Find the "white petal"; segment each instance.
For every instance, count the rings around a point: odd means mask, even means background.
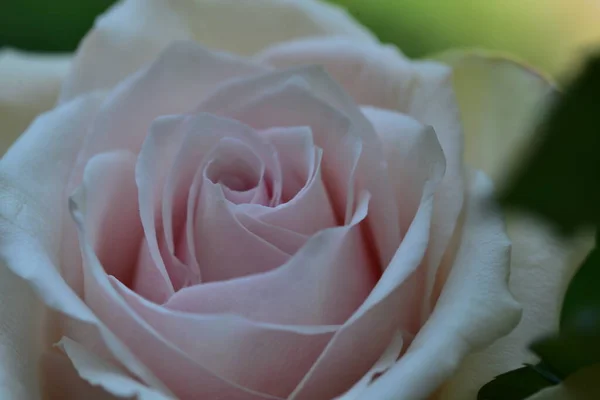
[[[112,354],[136,376],[155,387],[165,387],[114,337],[81,300],[60,274],[58,270],[62,265],[58,258],[64,214],[68,212],[65,205],[66,199],[64,191],[75,159],[87,132],[86,128],[98,109],[103,98],[102,94],[94,93],[65,104],[39,118],[17,142],[0,162],[2,173],[0,180],[0,195],[2,202],[0,209],[0,258],[9,269],[29,283],[42,301],[51,308],[74,319],[91,325],[103,336]]]
[[[77,52],[71,74],[63,87],[61,99],[65,100],[78,94],[101,88],[111,87],[153,59],[170,43],[177,40],[194,40],[216,50],[223,50],[244,55],[250,55],[271,44],[300,37],[331,35],[348,36],[358,41],[375,41],[372,35],[338,7],[314,0],[254,0],[249,3],[229,0],[206,0],[177,2],[165,0],[123,0],[98,19],[93,29],[84,39]]]
[[[39,376],[37,362],[41,352],[39,332],[42,328],[43,311],[40,303],[31,287],[0,263],[0,293],[2,297],[0,305],[0,398],[13,399],[34,399],[40,397]]]
[[[507,223],[509,237],[513,243],[512,249],[509,288],[523,308],[523,317],[518,326],[507,336],[500,339],[488,348],[467,357],[457,372],[440,393],[440,400],[450,400],[474,397],[480,388],[496,376],[513,369],[519,368],[524,363],[535,363],[539,360],[527,349],[531,341],[557,329],[560,308],[565,290],[572,275],[577,269],[593,246],[593,238],[579,238],[573,241],[566,241],[552,231],[551,227],[534,218],[526,218],[522,216],[509,216]]]
[[[116,366],[109,363],[99,358],[76,342],[64,336],[56,346],[62,349],[69,358],[77,371],[79,376],[94,386],[100,386],[106,391],[120,398],[129,398],[134,397],[139,400],[165,400],[172,399],[152,389],[127,376],[125,372]]]
[[[70,62],[70,56],[55,56],[25,53],[12,50],[1,50],[0,55],[0,120],[2,124],[0,131],[0,157],[33,120],[36,116],[52,108],[57,100],[61,83],[67,73]]]
[[[551,100],[557,95],[556,90],[552,83],[530,68],[517,62],[492,53],[456,50],[441,54],[435,58],[449,64],[453,69],[453,82],[459,104],[461,117],[465,130],[465,159],[468,164],[481,169],[494,179],[500,178],[509,171],[508,167],[523,153],[524,146],[529,145],[534,123]]]
[[[440,399],[459,399],[475,397],[480,387],[501,373],[517,368],[525,362],[536,363],[537,359],[526,349],[533,339],[558,328],[558,315],[564,291],[571,276],[585,258],[593,244],[593,238],[578,238],[572,241],[562,240],[547,224],[521,215],[509,215],[507,220],[508,234],[513,243],[511,265],[510,288],[519,302],[523,305],[523,318],[515,330],[486,349],[468,357],[440,394]],[[453,81],[460,106],[461,116],[465,126],[465,159],[473,165],[486,171],[494,179],[501,180],[505,175],[512,161],[522,153],[523,148],[529,144],[531,137],[530,125],[553,97],[556,91],[551,82],[526,66],[497,54],[479,51],[473,52],[452,51],[436,57],[452,66],[454,70]]]
[[[373,383],[365,393],[365,397],[381,400],[427,398],[447,379],[455,372],[463,358],[472,351],[483,348],[511,331],[516,325],[520,317],[520,307],[508,290],[508,282],[510,243],[504,231],[504,225],[499,213],[487,207],[492,188],[489,180],[480,172],[475,174],[471,180],[464,227],[459,249],[452,270],[432,315],[398,363]]]

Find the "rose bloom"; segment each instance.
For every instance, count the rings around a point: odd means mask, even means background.
[[[473,370],[487,371],[486,378],[524,361],[519,354],[505,362],[496,356],[526,342],[517,338],[490,354],[471,355],[512,331],[521,317],[521,307],[509,291],[510,245],[501,216],[490,200],[493,185],[483,172],[464,165],[464,155],[493,174],[498,154],[507,155],[533,98],[550,91],[546,82],[510,61],[451,56],[453,67],[436,62],[407,60],[397,48],[382,44],[338,8],[314,1],[127,1],[113,7],[83,40],[72,61],[6,54],[0,66],[17,78],[1,83],[6,141],[53,101],[58,85],[62,87],[57,104],[28,127],[2,159],[0,239],[1,270],[0,387],[3,398],[274,399],[409,399],[473,397],[483,380]],[[483,118],[483,98],[495,100],[497,92],[525,84],[533,94],[511,108],[500,108],[495,120]],[[506,127],[505,140],[490,151],[485,134]],[[505,75],[508,85],[490,86],[489,64]],[[477,76],[480,85],[464,87],[463,82]],[[496,370],[486,367],[495,358]]]

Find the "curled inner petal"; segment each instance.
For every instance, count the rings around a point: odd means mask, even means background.
[[[265,205],[269,203],[270,195],[270,184],[264,181],[265,165],[249,146],[239,140],[224,138],[218,143],[213,152],[212,157],[206,166],[205,175],[213,184],[220,184],[226,198],[233,203],[255,203]]]

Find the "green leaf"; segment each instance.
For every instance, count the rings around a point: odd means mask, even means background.
[[[561,334],[540,339],[531,344],[530,349],[543,360],[543,361],[560,379],[564,379],[581,369],[595,364],[600,362],[600,335],[589,335]]]
[[[108,8],[116,0],[59,0],[55,1],[41,0],[0,0],[0,47],[4,46],[15,47],[26,50],[45,51],[72,51],[91,27],[96,16]]]
[[[535,366],[527,365],[523,367],[500,375],[482,387],[478,394],[477,400],[522,400],[536,393],[540,390],[558,383],[551,376],[542,365]]]
[[[600,336],[600,249],[596,248],[590,254],[572,279],[567,290],[562,306],[560,322],[560,329],[562,334],[586,336]]]
[[[570,234],[582,226],[600,223],[600,108],[600,58],[595,58],[589,62],[582,75],[575,80],[565,94],[554,104],[546,118],[539,126],[531,155],[520,166],[501,198],[502,202],[506,205],[520,208],[539,215],[554,223],[563,233]]]

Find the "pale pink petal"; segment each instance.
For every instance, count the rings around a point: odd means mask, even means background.
[[[245,55],[250,55],[280,41],[303,37],[344,35],[357,42],[376,42],[374,36],[351,17],[343,8],[317,0],[254,0],[250,2],[241,2],[237,0],[211,0],[176,2],[164,0],[124,0],[119,2],[105,14],[101,16],[79,46],[71,73],[63,88],[61,97],[63,101],[96,89],[108,89],[155,58],[168,44],[178,40],[193,40],[212,48]]]
[[[135,269],[140,245],[143,239],[143,232],[138,210],[138,195],[135,180],[135,173],[136,155],[123,151],[99,154],[88,163],[89,177],[94,183],[86,193],[86,222],[90,243],[107,273],[118,279],[126,285],[130,285],[135,277]],[[160,286],[155,286],[156,290],[160,290]]]
[[[336,398],[335,400],[359,400],[364,399],[364,391],[370,384],[395,364],[400,355],[405,343],[402,332],[398,332],[394,337],[379,359],[361,379],[352,386],[352,388],[341,396]]]
[[[308,240],[309,236],[296,232],[292,230],[273,225],[263,222],[259,219],[253,217],[247,213],[239,210],[233,209],[237,221],[246,229],[275,247],[290,256],[294,255]]]
[[[412,87],[414,72],[410,60],[406,58],[393,46],[385,46],[375,43],[357,43],[340,36],[331,38],[305,38],[287,42],[278,43],[264,50],[254,57],[261,62],[281,69],[304,65],[322,65],[358,104],[404,111],[402,107],[412,101],[412,90],[417,88]]]
[[[75,176],[71,179],[70,188],[75,188],[81,181],[82,172],[87,162],[93,155],[103,152],[121,149],[128,150],[136,154],[140,151],[143,142],[153,121],[160,116],[184,113],[191,110],[200,103],[211,90],[223,82],[233,78],[239,78],[265,72],[265,68],[242,59],[222,53],[211,52],[191,42],[178,42],[165,49],[152,64],[142,69],[119,84],[108,97],[103,108],[94,122],[88,139],[75,167]]]
[[[232,315],[201,315],[170,310],[147,301],[113,279],[112,284],[132,309],[166,339],[175,344],[192,359],[217,374],[249,389],[284,398],[291,392],[319,355],[337,328],[337,326],[294,326],[259,323]]]
[[[402,233],[407,231],[417,211],[421,198],[421,191],[413,188],[422,188],[431,175],[431,166],[436,167],[435,158],[440,156],[440,151],[424,151],[436,146],[437,139],[435,133],[431,127],[422,124],[413,118],[390,110],[376,108],[364,105],[361,109],[365,116],[370,120],[381,139],[386,144],[384,152],[388,172],[395,196]],[[429,140],[432,145],[423,145],[424,140]],[[443,174],[444,170],[437,173]]]
[[[270,243],[266,239],[256,235],[242,225],[235,215],[233,208],[226,198],[220,186],[213,183],[199,170],[190,190],[200,190],[197,199],[197,207],[193,219],[194,251],[201,271],[203,286],[208,282],[221,281],[245,276],[267,271],[277,268],[288,260],[289,255]]]
[[[316,152],[311,129],[305,125],[298,127],[276,127],[260,132],[277,150],[280,160],[284,161],[281,166],[282,170],[282,203],[288,202],[305,187],[314,173],[315,168],[319,164],[315,162]]]
[[[424,156],[430,162],[421,164],[418,156],[411,159],[419,163],[411,168],[422,168],[429,172],[429,178],[422,187],[411,187],[409,191],[421,193],[421,200],[418,210],[395,255],[370,295],[360,307],[336,334],[328,346],[290,398],[297,399],[331,398],[341,394],[364,375],[383,352],[397,329],[412,335],[418,330],[419,314],[418,304],[423,293],[421,274],[425,263],[424,257],[429,243],[430,231],[433,209],[434,194],[442,177],[444,166],[444,159],[440,146],[432,132],[421,134],[414,149],[416,153]]]
[[[241,205],[235,210],[237,215],[250,215],[262,223],[294,232],[307,237],[318,232],[323,229],[339,225],[337,215],[332,206],[327,189],[323,180],[321,162],[323,153],[321,149],[313,149],[314,157],[312,169],[312,174],[306,182],[304,187],[290,200],[272,208],[259,207],[248,204]],[[285,160],[283,164],[291,167],[292,159],[286,159],[286,153],[279,155]]]
[[[221,140],[237,139],[251,148],[265,165],[264,178],[270,186],[270,202],[279,202],[281,190],[281,172],[276,150],[253,129],[235,121],[204,114],[192,116],[165,117],[155,124],[140,155],[140,179],[156,168],[156,160],[160,160],[162,148],[173,143],[182,143],[176,156],[169,181],[164,189],[169,208],[163,208],[163,218],[169,225],[164,228],[185,230],[178,243],[185,242],[186,250],[193,253],[192,257],[185,257],[175,249],[182,259],[194,259],[203,281],[220,280],[267,270],[284,263],[287,259],[287,255],[243,227],[236,219],[225,198],[220,184],[216,184],[206,177],[206,168]],[[146,215],[144,205],[148,198],[140,195],[140,204],[143,223]],[[174,214],[178,221],[169,218],[174,209],[184,209],[187,200],[186,214]],[[262,257],[263,263],[240,263],[257,257]],[[235,247],[224,248],[223,243],[237,243]],[[159,249],[155,249],[160,263]],[[154,179],[147,179],[151,185]],[[184,226],[182,217],[186,219]]]
[[[446,173],[440,189],[436,194],[431,249],[428,254],[429,271],[427,278],[428,292],[433,285],[437,269],[455,229],[464,198],[463,153],[464,141],[457,100],[452,85],[452,69],[440,63],[412,61],[405,57],[394,47],[368,43],[357,43],[347,38],[310,38],[277,44],[257,55],[257,59],[279,68],[310,64],[322,65],[345,90],[360,104],[398,111],[434,128],[446,159]],[[432,308],[428,298],[422,310],[424,321]]]
[[[382,146],[372,126],[353,101],[320,67],[304,67],[264,75],[224,85],[202,105],[199,109],[241,120],[257,129],[265,129],[275,126],[309,126],[312,130],[315,144],[324,150],[323,163],[326,185],[343,185],[329,191],[336,210],[346,212],[340,217],[347,222],[352,214],[355,203],[352,191],[348,190],[346,178],[331,179],[326,175],[341,170],[343,176],[354,169],[357,141],[362,147],[354,180],[358,190],[367,190],[372,196],[372,208],[368,219],[369,229],[383,266],[389,262],[400,240],[398,226],[388,222],[395,219],[396,211],[390,186],[386,178]],[[350,125],[351,129],[342,127]]]
[[[489,345],[495,340],[509,333],[520,320],[520,307],[508,290],[508,278],[510,262],[510,245],[500,212],[489,208],[490,197],[493,191],[491,183],[482,172],[473,173],[470,183],[465,223],[455,263],[432,315],[398,363],[372,384],[364,394],[365,398],[388,400],[403,398],[426,398],[454,373],[465,356]]]
[[[84,263],[85,301],[99,319],[126,345],[127,352],[131,352],[170,388],[175,395],[184,398],[204,397],[213,399],[256,400],[273,399],[273,396],[268,396],[248,390],[215,374],[193,361],[190,357],[164,338],[142,319],[136,315],[114,289],[93,250],[88,238],[85,220],[86,203],[85,205],[86,189],[93,186],[94,182],[90,180],[89,169],[85,170],[84,185],[71,199],[72,213],[78,227]]]
[[[225,137],[215,146],[206,165],[206,177],[215,184],[219,184],[225,195],[225,198],[235,204],[246,203],[264,205],[268,205],[271,200],[270,188],[271,182],[265,183],[265,165],[250,146],[237,139]]]
[[[161,251],[162,235],[161,201],[166,179],[166,170],[171,169],[175,157],[182,143],[182,134],[177,135],[177,130],[171,127],[179,125],[179,117],[163,117],[154,122],[148,134],[138,158],[135,174],[135,178],[139,193],[139,212],[144,232],[145,239],[140,248],[135,286],[139,293],[158,302],[164,301],[180,286],[184,271],[168,270]]]
[[[325,230],[315,235],[283,266],[265,273],[227,281],[200,285],[183,289],[174,295],[164,306],[170,309],[198,313],[231,313],[258,321],[281,324],[304,325],[329,325],[343,323],[362,303],[371,291],[379,276],[376,262],[371,259],[361,231],[362,224],[367,214],[368,195],[363,193],[357,211],[349,225]],[[249,258],[248,263],[257,262]]]

